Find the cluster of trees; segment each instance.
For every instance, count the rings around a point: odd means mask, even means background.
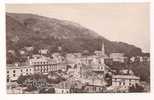
[[[150,83],[150,63],[148,62],[144,62],[140,63],[134,63],[130,65],[130,67],[133,71],[135,75],[139,76],[141,79],[141,81],[145,81],[149,83]]]
[[[54,73],[50,73],[51,77],[48,77],[48,75],[36,74],[32,75],[28,75],[24,76],[22,75],[17,79],[17,83],[22,87],[26,87],[25,91],[31,91],[38,90],[42,93],[47,92],[54,92],[54,91],[51,86],[51,88],[47,88],[50,87],[50,84],[56,84],[60,83],[60,82],[65,80],[63,77],[59,76]]]
[[[129,86],[129,92],[144,92],[144,87],[138,84],[134,85],[136,86],[132,85],[130,88]]]

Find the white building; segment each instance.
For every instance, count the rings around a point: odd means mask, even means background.
[[[63,82],[62,82],[56,85],[55,88],[55,93],[61,94],[70,93],[71,84],[70,86],[69,82],[65,81]]]
[[[32,46],[28,46],[24,47],[26,50],[27,51],[33,51],[34,49],[34,47]]]
[[[16,81],[20,75],[25,75],[23,76],[27,75],[31,75],[35,73],[34,72],[33,66],[27,65],[20,65],[14,64],[16,65],[7,65],[7,80],[8,82],[12,81]]]
[[[43,49],[45,48],[39,50],[40,55],[41,54],[48,54],[49,50],[48,52],[48,49]]]
[[[140,78],[136,76],[132,75],[113,75],[112,78],[112,86],[115,87],[121,87],[128,88],[130,86],[134,85],[135,87],[135,85],[140,83]]]
[[[130,58],[131,62],[135,62],[135,57],[134,56]]]
[[[124,53],[111,53],[110,56],[111,59],[113,59],[113,61],[120,62],[124,63],[124,62],[126,58],[125,56],[124,58]]]
[[[24,55],[26,53],[25,50],[19,50],[20,55]]]
[[[47,57],[39,55],[34,55],[32,59],[29,59],[29,64],[34,66],[34,73],[41,73],[46,74],[50,72],[51,71],[65,70],[65,63],[64,62],[60,62],[58,58],[58,60],[54,58],[52,59],[49,57]]]
[[[33,56],[30,60],[29,58],[29,63],[30,65],[34,65],[47,64],[50,59],[51,58],[40,55],[33,55]]]
[[[55,88],[55,93],[60,94],[70,93],[70,89],[68,88]]]

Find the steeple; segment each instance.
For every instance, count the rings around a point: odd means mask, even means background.
[[[104,44],[102,41],[102,55],[105,55],[105,51]]]

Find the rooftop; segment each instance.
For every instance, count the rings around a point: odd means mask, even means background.
[[[139,77],[132,75],[113,75],[112,78],[123,79],[141,79]]]

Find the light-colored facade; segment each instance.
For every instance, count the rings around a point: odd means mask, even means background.
[[[62,94],[66,93],[70,93],[71,83],[68,82],[70,81],[65,81],[63,82],[62,82],[58,84],[56,84],[55,89],[55,93],[59,93],[61,94],[64,93]]]
[[[70,89],[64,88],[55,88],[55,93],[60,94],[70,93]]]
[[[120,62],[124,63],[126,58],[125,56],[124,58],[124,53],[111,53],[110,56],[111,59],[116,62]]]
[[[8,82],[12,81],[16,81],[20,75],[26,76],[24,75],[30,75],[34,74],[34,71],[33,66],[27,65],[8,65],[7,70],[7,76]]]
[[[8,54],[9,53],[13,55],[15,55],[15,50],[8,50]]]
[[[34,47],[32,46],[27,46],[25,47],[24,47],[26,51],[33,51],[34,49]]]
[[[40,49],[39,52],[41,54],[48,54],[49,50],[48,52],[48,49]]]
[[[51,71],[65,70],[65,64],[61,59],[61,63],[58,58],[58,60],[56,59],[51,59],[51,58],[39,55],[35,55],[32,59],[29,59],[30,66],[31,65],[33,65],[34,69],[34,73],[41,73],[46,74],[50,72]]]
[[[132,75],[113,75],[112,78],[112,86],[115,87],[126,87],[126,88],[133,85],[135,86],[135,85],[140,83],[140,78],[136,76]]]

